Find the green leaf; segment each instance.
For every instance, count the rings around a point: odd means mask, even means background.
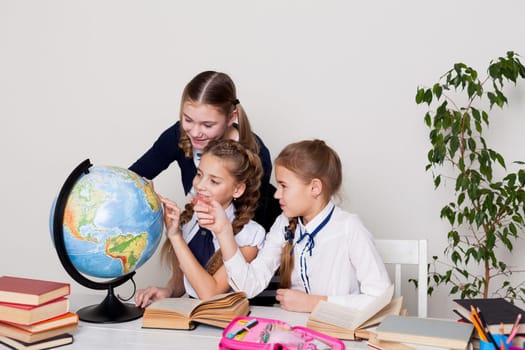
[[[432,101],[432,91],[429,89],[428,89],[424,92],[423,101],[430,105]]]
[[[434,187],[435,189],[438,188],[441,182],[441,175],[437,175],[436,177],[435,175],[434,182]]]
[[[418,88],[417,91],[415,99],[417,104],[419,104],[423,102],[425,94],[425,92],[423,88]]]
[[[441,97],[443,89],[440,84],[436,83],[433,87],[433,92],[437,99],[439,99]]]
[[[431,117],[430,113],[426,112],[428,113],[425,114],[424,121],[427,126],[427,127],[431,127]]]

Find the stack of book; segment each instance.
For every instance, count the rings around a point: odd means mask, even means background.
[[[507,336],[509,344],[517,345],[521,346],[525,340],[523,336],[525,332],[525,310],[522,309],[503,298],[476,298],[472,299],[455,299],[454,301],[457,305],[453,311],[460,316],[462,321],[467,322],[474,322],[477,331],[475,334],[476,341],[482,340],[492,342],[494,335],[501,334]]]
[[[66,283],[9,276],[1,276],[0,281],[0,342],[14,349],[45,349],[73,343],[72,332],[78,328],[78,314],[69,311],[69,303],[70,285]]]

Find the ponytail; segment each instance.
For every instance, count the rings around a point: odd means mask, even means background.
[[[239,102],[235,107],[237,111],[237,118],[239,137],[239,142],[244,146],[252,151],[253,153],[258,154],[259,152],[259,146],[255,137],[252,130],[249,120],[245,111]]]

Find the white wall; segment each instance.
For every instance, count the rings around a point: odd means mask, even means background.
[[[440,255],[445,246],[446,224],[438,218],[447,197],[443,191],[434,192],[431,174],[424,171],[429,144],[423,118],[426,108],[415,105],[414,96],[418,85],[431,85],[456,62],[463,61],[483,73],[490,60],[513,50],[525,55],[525,2],[521,0],[489,0],[397,1],[376,0],[366,1],[249,1],[235,0],[213,1],[34,1],[0,0],[0,151],[1,215],[0,273],[72,281],[74,291],[83,288],[66,275],[51,244],[48,222],[50,204],[72,168],[88,157],[96,165],[129,166],[177,116],[180,94],[185,82],[202,70],[213,69],[228,72],[237,83],[239,99],[246,109],[257,133],[263,138],[275,157],[283,146],[298,139],[323,138],[338,151],[344,163],[345,208],[358,213],[377,238],[428,238],[431,255]],[[509,160],[525,159],[522,132],[525,126],[525,86],[522,81],[510,94],[510,106],[493,121],[489,142]],[[138,287],[164,283],[168,275],[155,257],[136,273]],[[182,201],[178,169],[173,166],[156,180],[157,191]],[[444,287],[430,298],[429,315],[450,316],[452,307]],[[414,312],[413,289],[406,287],[408,310]],[[515,263],[524,266],[523,258],[516,254]],[[120,292],[128,295],[130,287]]]

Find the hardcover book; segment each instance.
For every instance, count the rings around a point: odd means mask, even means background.
[[[78,314],[71,312],[64,313],[65,314],[32,324],[28,325],[24,325],[9,323],[14,326],[32,333],[36,333],[56,328],[62,327],[67,325],[74,324],[78,323],[79,319]]]
[[[519,313],[523,315],[518,326],[518,334],[525,333],[525,311],[503,298],[477,298],[473,299],[453,299],[458,305],[455,310],[459,314],[464,318],[468,320],[470,319],[470,309],[471,305],[481,311],[481,315],[486,323],[491,333],[500,333],[500,325],[503,323],[505,333],[509,334]]]
[[[78,323],[71,324],[47,330],[39,332],[32,333],[28,331],[10,324],[0,323],[0,336],[4,336],[24,342],[28,343],[32,343],[36,342],[66,333],[70,333],[74,331],[78,328]]]
[[[402,308],[402,297],[391,300],[393,292],[393,286],[363,309],[354,309],[342,306],[337,304],[324,301],[320,301],[314,309],[308,318],[306,326],[322,333],[341,339],[349,340],[362,339],[368,339],[369,333],[366,329],[374,326],[378,324],[388,315],[399,315]]]
[[[466,349],[470,341],[474,328],[472,324],[442,319],[401,316],[390,315],[386,317],[376,329],[377,339],[381,341],[417,344],[431,346],[436,346],[453,349],[462,350]]]
[[[191,329],[195,327],[195,323],[203,323],[222,328],[226,327],[230,321],[239,316],[246,316],[249,312],[249,304],[245,292],[232,292],[217,295],[207,299],[201,300],[182,297],[178,298],[165,298],[152,303],[145,309],[142,321],[142,328],[149,328],[184,329]]]
[[[0,336],[0,344],[4,343],[3,344],[13,349],[20,350],[40,350],[54,348],[65,345],[73,343],[73,336],[67,333],[32,343],[28,343],[4,336]]]
[[[70,285],[66,283],[35,279],[10,276],[2,276],[0,279],[0,302],[31,305],[40,305],[55,299],[66,296],[70,294]]]
[[[48,302],[44,304],[35,306],[31,305],[7,303],[0,303],[0,321],[13,323],[23,325],[29,325],[61,315],[67,313],[69,310],[69,300],[66,298],[60,298]]]

